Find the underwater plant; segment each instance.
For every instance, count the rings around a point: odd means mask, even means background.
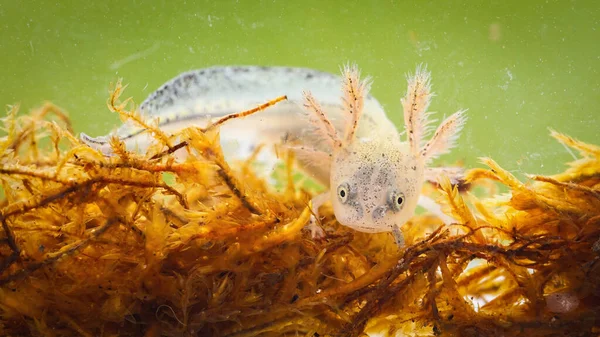
[[[444,204],[446,212],[457,220],[448,226],[432,214],[415,215],[402,226],[406,245],[399,248],[387,233],[362,233],[339,224],[330,205],[321,206],[322,224],[329,234],[322,240],[315,240],[303,229],[311,218],[310,200],[315,194],[295,178],[294,153],[284,153],[285,165],[275,174],[285,187],[279,192],[258,175],[251,164],[255,156],[241,162],[226,161],[219,143],[219,128],[190,127],[173,134],[164,133],[156,124],[146,123],[129,100],[119,102],[122,85],[118,82],[108,101],[108,107],[126,120],[148,129],[153,138],[145,152],[130,152],[118,137],[108,139],[114,156],[106,156],[75,138],[68,117],[60,108],[49,104],[17,118],[18,107],[13,105],[4,121],[6,134],[0,141],[0,180],[4,194],[0,202],[0,335],[95,336],[361,336],[366,334],[422,336],[426,335],[461,336],[594,336],[600,332],[600,148],[552,131],[552,136],[581,154],[564,172],[551,176],[530,176],[524,184],[488,157],[481,160],[487,167],[467,171],[464,182],[483,191],[481,196],[465,192],[446,178],[440,178],[438,186],[425,185],[422,192]],[[506,185],[510,192],[498,195],[496,184]],[[186,152],[184,160],[174,156],[177,150]]]

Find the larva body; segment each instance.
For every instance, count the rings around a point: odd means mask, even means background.
[[[377,100],[368,94],[370,82],[361,81],[357,67],[345,67],[342,77],[305,68],[241,66],[208,68],[184,73],[166,83],[148,97],[139,108],[146,118],[159,118],[159,125],[166,133],[192,125],[203,127],[216,118],[249,109],[275,97],[286,95],[288,100],[256,114],[240,119],[234,119],[221,127],[221,140],[227,156],[243,157],[249,154],[254,145],[280,143],[285,138],[289,147],[296,152],[301,165],[329,190],[313,199],[313,206],[316,212],[324,202],[331,201],[337,219],[341,224],[363,232],[392,232],[399,246],[405,243],[400,227],[413,215],[418,202],[444,218],[437,206],[419,196],[424,179],[434,179],[439,172],[454,175],[458,170],[427,167],[431,160],[452,148],[465,121],[464,111],[459,111],[448,118],[439,126],[431,140],[425,142],[424,137],[429,131],[429,114],[427,110],[431,96],[428,72],[420,68],[408,80],[408,90],[402,102],[407,140],[402,141],[398,132]],[[129,125],[124,125],[115,132],[130,148],[144,149],[150,138],[143,131]],[[109,155],[108,137],[92,138],[82,134],[82,140]],[[313,218],[313,235],[316,235],[316,219]]]

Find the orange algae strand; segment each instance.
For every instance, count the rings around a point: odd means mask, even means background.
[[[337,224],[329,207],[323,207],[325,240],[312,240],[304,227],[310,216],[310,194],[293,179],[292,156],[287,157],[283,192],[276,191],[255,174],[250,163],[226,163],[218,143],[218,130],[189,128],[175,135],[163,134],[155,125],[147,124],[127,102],[119,103],[120,83],[109,100],[109,107],[127,121],[138,123],[154,134],[157,142],[144,154],[128,152],[117,138],[110,141],[115,156],[105,157],[81,143],[74,136],[66,113],[50,103],[26,116],[16,117],[18,106],[9,111],[5,124],[6,136],[0,140],[0,180],[4,194],[0,202],[0,335],[247,336],[360,336],[365,333],[454,336],[502,336],[591,335],[599,333],[600,288],[600,148],[552,131],[552,136],[582,154],[564,173],[553,176],[532,176],[528,183],[521,182],[490,159],[481,159],[489,168],[468,171],[464,183],[489,186],[488,180],[494,180],[511,188],[509,197],[492,195],[480,200],[442,178],[439,192],[431,190],[458,222],[448,227],[431,215],[416,216],[405,225],[408,245],[400,252],[389,234],[362,234]],[[186,159],[176,159],[174,151],[186,151]]]

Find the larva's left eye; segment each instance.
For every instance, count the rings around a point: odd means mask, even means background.
[[[337,194],[339,199],[342,204],[344,204],[348,201],[350,190],[350,188],[348,184],[347,183],[343,183],[339,185],[337,189]]]
[[[395,190],[391,190],[388,194],[388,199],[387,201],[390,208],[395,211],[399,211],[402,207],[404,203],[405,199],[405,197],[403,193],[399,191]]]

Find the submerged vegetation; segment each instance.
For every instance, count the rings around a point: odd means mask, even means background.
[[[321,208],[326,239],[313,240],[304,228],[310,217],[311,192],[293,178],[293,156],[281,154],[287,164],[279,175],[284,187],[277,192],[253,171],[252,162],[226,163],[221,152],[217,127],[206,130],[188,128],[175,135],[164,134],[154,124],[145,124],[128,102],[118,103],[122,87],[118,84],[107,105],[124,119],[141,125],[154,135],[155,143],[143,154],[128,152],[117,138],[110,142],[116,156],[107,157],[81,143],[73,134],[68,117],[51,103],[25,116],[16,117],[17,107],[11,108],[5,120],[6,136],[0,140],[0,178],[4,195],[0,201],[0,335],[87,336],[359,336],[365,333],[418,336],[436,335],[453,336],[584,336],[600,334],[600,148],[552,131],[552,137],[581,153],[565,172],[554,176],[532,176],[523,184],[491,159],[482,159],[487,167],[470,170],[464,179],[470,187],[479,186],[488,195],[481,199],[442,179],[437,189],[429,186],[423,191],[437,198],[457,222],[449,227],[432,215],[419,215],[403,226],[407,246],[399,250],[390,234],[364,234],[337,224],[330,207]],[[508,186],[510,194],[497,195],[496,183]],[[178,151],[188,152],[184,160],[176,157]]]

